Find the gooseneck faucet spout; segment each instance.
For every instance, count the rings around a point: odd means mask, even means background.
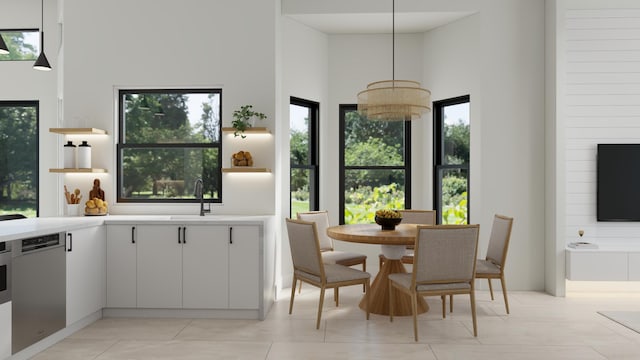
[[[204,209],[204,191],[203,187],[204,187],[203,181],[201,178],[197,178],[195,182],[194,187],[194,196],[198,199],[200,200],[200,216],[204,216],[206,212],[207,213],[211,212],[210,204],[208,209]]]

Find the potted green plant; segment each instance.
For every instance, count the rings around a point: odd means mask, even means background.
[[[232,125],[235,129],[234,134],[235,137],[240,136],[243,138],[247,137],[244,134],[245,130],[253,126],[252,120],[256,118],[263,120],[267,117],[264,113],[258,112],[252,110],[252,105],[244,105],[239,108],[241,109],[233,111],[233,118]]]

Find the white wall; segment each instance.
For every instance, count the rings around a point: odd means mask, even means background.
[[[329,35],[329,90],[328,123],[325,129],[330,139],[321,152],[325,165],[320,180],[326,184],[322,202],[329,211],[331,224],[338,224],[339,195],[339,150],[337,144],[339,133],[339,104],[357,104],[357,93],[365,89],[369,82],[392,79],[392,71],[391,34],[379,35]],[[423,34],[396,34],[395,79],[420,80],[422,76],[422,46]],[[339,250],[352,251],[367,254],[368,260],[367,269],[376,274],[378,265],[379,246],[335,241],[335,247]],[[422,207],[420,172],[415,170],[415,175],[412,179],[413,183],[413,208]],[[418,141],[423,124],[417,121],[412,123],[412,144],[414,148],[413,154],[420,153],[421,141]],[[414,169],[422,164],[431,162],[414,155],[412,159]],[[425,113],[424,118],[428,120],[431,116]]]
[[[484,255],[493,214],[498,213],[514,216],[515,220],[507,272],[510,289],[544,289],[544,156],[544,1],[503,1],[413,2],[406,7],[427,11],[430,6],[441,11],[469,11],[477,14],[423,34],[396,34],[396,78],[422,80],[423,86],[433,91],[433,100],[471,94],[472,139],[471,200],[471,222],[483,224],[481,249]],[[325,130],[336,142],[338,134],[338,105],[356,103],[356,94],[370,82],[391,77],[390,34],[384,35],[329,35],[329,122]],[[432,168],[432,127],[431,114],[427,114],[421,122],[412,122],[413,208],[432,207]],[[323,190],[322,208],[330,211],[332,223],[338,223],[338,148],[330,145],[322,149],[322,157],[328,161],[323,167],[321,182],[326,184]],[[375,273],[379,249],[374,246],[336,242],[337,249],[361,252],[369,255],[368,269]],[[288,11],[295,11],[288,1]],[[323,8],[314,11],[328,12]]]
[[[584,240],[602,244],[638,244],[639,223],[596,222],[596,147],[598,143],[639,143],[640,137],[638,95],[640,88],[640,52],[633,50],[638,48],[640,20],[640,5],[637,1],[623,0],[556,0],[557,30],[556,44],[557,74],[557,105],[555,114],[557,125],[557,147],[556,160],[561,166],[556,179],[557,187],[566,189],[566,193],[557,204],[556,227],[558,235],[556,253],[563,254],[567,243],[578,240],[578,229],[584,229]],[[564,262],[560,261],[558,267],[563,271]]]
[[[480,256],[485,255],[494,213],[515,217],[506,270],[507,284],[510,289],[544,290],[544,196],[544,140],[544,1],[481,1],[475,15],[425,33],[425,86],[433,90],[433,101],[469,94],[471,107],[471,157],[470,222],[481,224]]]
[[[222,126],[230,126],[232,112],[244,104],[253,104],[255,109],[269,116],[262,124],[274,131],[276,123],[276,24],[275,1],[229,0],[212,2],[195,0],[175,1],[140,0],[136,1],[116,0],[108,1],[66,0],[64,8],[64,126],[92,126],[106,129],[110,136],[105,140],[94,138],[94,166],[108,168],[108,174],[103,176],[103,187],[111,204],[110,213],[197,213],[197,204],[159,206],[115,204],[117,118],[115,94],[119,88],[173,88],[206,87],[222,88]],[[271,174],[223,174],[223,205],[212,209],[217,214],[275,214],[275,175]],[[240,149],[251,150],[257,165],[273,169],[275,164],[274,147],[275,136],[260,136],[239,140],[230,135],[223,135],[223,166],[228,166],[230,154]],[[65,175],[65,182],[82,184],[88,190],[93,176]]]
[[[48,72],[38,71],[32,68],[34,61],[12,61],[0,62],[0,100],[34,100],[39,101],[39,185],[40,193],[39,216],[50,216],[58,214],[59,210],[57,200],[62,192],[59,177],[48,172],[50,167],[57,162],[57,153],[51,150],[57,146],[57,137],[48,132],[49,127],[56,127],[58,116],[56,94],[58,65],[57,56],[59,44],[59,27],[57,23],[57,1],[44,1],[44,10],[45,52],[53,70]],[[0,29],[39,29],[41,25],[41,11],[40,1],[34,0],[2,0],[0,15]]]
[[[279,221],[281,234],[280,238],[282,275],[277,277],[283,281],[280,285],[287,287],[291,285],[292,277],[291,257],[284,218],[292,216],[289,212],[290,200],[290,182],[289,172],[290,162],[289,135],[290,131],[289,122],[289,104],[291,96],[318,102],[320,106],[320,149],[335,147],[335,137],[327,130],[331,121],[331,112],[328,105],[328,36],[282,15],[281,20],[283,41],[282,50],[282,118],[278,131],[277,138],[282,140],[277,143],[276,147],[280,178],[278,182],[279,204],[276,210],[276,217]],[[322,151],[320,157],[320,194],[328,194],[325,179],[330,176],[328,172],[329,162]],[[321,196],[320,203],[320,208],[325,209],[327,196]]]

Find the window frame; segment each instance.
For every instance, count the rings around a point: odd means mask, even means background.
[[[40,167],[39,159],[40,159],[39,153],[40,143],[39,139],[40,131],[40,125],[39,100],[0,100],[0,107],[35,107],[35,154],[36,154],[35,161],[35,207],[36,217],[39,217],[40,189],[39,183],[40,175],[39,171]]]
[[[320,188],[319,186],[320,172],[319,163],[320,159],[319,136],[319,102],[304,99],[290,96],[290,105],[294,105],[308,108],[310,113],[309,126],[309,164],[305,165],[290,163],[290,184],[291,182],[291,174],[294,169],[306,169],[310,171],[309,198],[309,211],[319,211]],[[290,191],[289,213],[293,217],[292,210],[291,192]]]
[[[123,197],[122,190],[122,171],[123,167],[122,158],[123,149],[149,148],[162,149],[201,148],[218,149],[218,172],[216,175],[219,185],[219,195],[217,199],[204,199],[204,203],[222,203],[223,194],[222,171],[223,148],[222,145],[222,88],[170,88],[148,89],[128,89],[118,89],[118,142],[116,146],[116,162],[116,169],[117,203],[155,203],[160,204],[199,203],[200,199],[195,198],[175,199],[134,199]],[[220,122],[218,138],[220,141],[216,143],[160,143],[138,144],[126,144],[124,140],[126,131],[122,131],[126,128],[124,124],[124,99],[127,94],[154,94],[163,93],[217,93],[220,98]]]
[[[470,103],[470,94],[433,102],[433,142],[434,146],[433,153],[433,190],[434,208],[437,212],[436,223],[441,225],[442,221],[442,173],[447,170],[465,170],[467,173],[467,223],[469,223],[471,214],[470,209],[471,200],[470,175],[470,162],[465,164],[444,164],[444,156],[445,152],[444,147],[445,143],[444,134],[444,109],[448,106]]]
[[[345,170],[404,170],[405,174],[405,187],[404,191],[405,195],[404,203],[405,209],[411,209],[411,154],[411,121],[403,121],[404,133],[405,140],[403,149],[404,153],[404,166],[345,166],[345,118],[347,112],[357,111],[357,104],[340,104],[339,107],[339,195],[339,224],[345,224]],[[382,120],[370,120],[373,121],[384,121]]]
[[[40,36],[41,36],[39,28],[5,28],[7,29],[2,28],[0,31],[0,37],[4,33],[14,32],[29,33],[36,33],[38,38],[37,41],[37,45],[38,47],[37,52],[34,56],[34,58],[22,59],[4,59],[4,60],[0,58],[0,62],[19,61],[36,61],[39,53],[40,53]],[[3,36],[3,38],[6,43],[6,40]]]

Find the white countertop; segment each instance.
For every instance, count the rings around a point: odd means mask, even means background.
[[[207,224],[227,224],[231,225],[242,224],[256,224],[261,225],[273,217],[269,215],[208,215],[204,216],[192,215],[108,215],[104,216],[53,217],[20,219],[0,222],[0,242],[8,241],[55,233],[63,231],[70,231],[78,229],[106,224],[184,224],[188,225]]]

